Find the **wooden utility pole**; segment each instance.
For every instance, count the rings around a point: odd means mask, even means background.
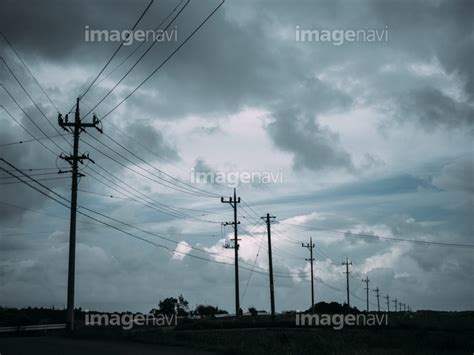
[[[260,217],[265,220],[266,220],[267,231],[268,243],[269,265],[270,290],[271,315],[271,317],[272,323],[275,319],[275,308],[274,289],[273,270],[272,259],[271,236],[271,219],[275,219],[275,216],[271,216],[268,212],[265,217]]]
[[[387,311],[388,312],[390,312],[390,299],[388,293],[387,295],[383,297],[386,299]]]
[[[380,296],[379,291],[380,291],[378,287],[378,285],[373,291],[376,293],[377,303],[378,312],[380,312]]]
[[[313,265],[313,260],[314,262],[313,254],[313,250],[315,246],[316,245],[312,243],[312,237],[310,237],[310,243],[308,244],[309,243],[306,244],[302,243],[302,247],[309,249],[310,253],[310,257],[309,259],[305,259],[306,261],[310,261],[311,267],[311,308],[309,309],[313,310],[314,304],[314,284]]]
[[[350,299],[349,280],[349,265],[352,265],[352,262],[349,261],[347,257],[346,256],[346,261],[341,264],[346,266],[346,271],[344,272],[346,275],[346,286],[347,298],[347,302],[348,310],[350,310]]]
[[[78,177],[83,175],[78,170],[78,163],[82,164],[84,160],[94,161],[84,154],[79,155],[79,147],[80,133],[86,130],[84,128],[94,128],[102,133],[102,129],[98,127],[99,122],[94,114],[92,123],[82,123],[80,117],[79,99],[77,97],[75,113],[75,117],[73,122],[68,122],[68,114],[64,119],[60,113],[58,116],[58,124],[65,130],[69,132],[72,130],[74,142],[73,143],[73,154],[68,156],[60,155],[60,158],[65,160],[72,165],[72,181],[71,196],[70,219],[69,257],[68,266],[68,279],[67,302],[67,327],[69,331],[74,331],[74,307],[75,285],[75,261],[76,239],[76,223],[77,199]]]
[[[241,201],[240,197],[237,198],[236,194],[236,190],[234,187],[234,192],[233,197],[229,197],[228,200],[221,196],[221,203],[226,203],[230,204],[233,209],[234,213],[234,221],[232,222],[226,223],[226,225],[232,224],[234,227],[234,242],[233,249],[234,247],[235,267],[235,312],[236,310],[235,318],[238,319],[240,315],[239,282],[238,254],[239,247],[238,238],[238,229],[237,225],[241,223],[237,221],[237,204]]]
[[[364,282],[366,285],[365,289],[366,291],[366,311],[369,312],[369,283],[370,281],[367,275],[366,279],[363,279],[362,282]]]

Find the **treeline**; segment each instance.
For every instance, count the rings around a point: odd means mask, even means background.
[[[167,314],[165,315],[177,314],[178,317],[193,317],[197,316],[204,317],[210,317],[214,316],[218,314],[228,314],[227,310],[220,309],[216,306],[208,305],[198,305],[194,310],[190,308],[189,303],[181,294],[178,298],[170,297],[166,298],[158,302],[158,308],[154,308],[149,312],[155,314]]]

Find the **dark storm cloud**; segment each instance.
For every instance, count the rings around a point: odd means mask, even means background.
[[[265,31],[265,22],[256,22],[243,26],[223,15],[225,9],[222,14],[218,14],[186,48],[175,59],[154,89],[159,93],[160,100],[148,100],[144,105],[137,96],[129,101],[130,107],[146,112],[154,111],[161,118],[179,117],[190,114],[209,114],[238,112],[244,106],[260,106],[265,109],[273,102],[280,102],[282,106],[286,106],[292,91],[314,79],[298,67],[305,62],[302,55],[299,59],[291,49],[295,43],[278,41],[278,55],[273,48],[275,42],[274,35]],[[36,53],[44,60],[54,61],[55,53],[63,60],[76,61],[73,57],[91,50],[90,44],[85,44],[78,34],[83,34],[83,27],[86,23],[92,27],[109,28],[125,27],[130,23],[131,11],[125,12],[125,3],[113,4],[114,17],[106,16],[103,22],[101,16],[110,11],[110,3],[104,3],[87,12],[88,5],[78,11],[73,10],[81,5],[75,3],[66,11],[61,10],[60,4],[51,3],[48,13],[40,19],[32,17],[33,11],[7,2],[5,13],[10,13],[12,17],[24,12],[25,20],[37,25],[41,24],[41,30],[27,37],[28,29],[21,29],[14,23],[7,20],[5,32],[11,32],[17,36],[24,35],[17,45],[26,53]],[[312,131],[321,143],[313,147],[328,153],[323,160],[318,161],[323,155],[314,156],[309,160],[306,150],[311,147],[297,148],[298,141],[310,138],[301,137],[298,131],[293,132],[294,142],[282,143],[282,148],[295,154],[295,166],[304,166],[316,170],[328,167],[337,167],[350,164],[350,157],[339,149],[332,133],[326,129],[320,129],[315,122]],[[194,25],[203,13],[203,9],[192,13],[186,9],[183,15],[186,21],[179,23],[183,38]],[[126,84],[131,85],[157,64],[157,60],[145,60]],[[305,94],[305,98],[297,98],[298,105],[305,111],[311,110],[313,100],[324,102],[316,92],[314,97]],[[169,46],[160,44],[153,55],[162,59]],[[63,19],[69,17],[69,11],[75,16],[67,24],[55,23],[56,18]],[[100,47],[99,53],[93,53],[96,58],[111,49],[109,45]],[[54,31],[55,27],[65,27],[65,31]],[[275,116],[279,121],[281,115],[276,112]],[[168,8],[159,6],[161,12]],[[113,96],[107,105],[114,101]],[[52,37],[47,33],[55,33]],[[278,146],[280,141],[274,141]]]
[[[423,60],[437,55],[448,72],[458,73],[466,78],[466,89],[472,84],[472,72],[467,59],[456,50],[447,50],[455,46],[466,49],[471,32],[466,14],[470,3],[459,1],[452,6],[444,2],[439,5],[435,2],[414,3],[417,11],[412,10],[406,15],[407,2],[360,2],[349,4],[337,2],[266,3],[256,4],[244,2],[228,3],[174,59],[159,76],[159,80],[152,79],[142,90],[156,92],[160,99],[143,101],[140,94],[131,98],[126,104],[128,108],[146,114],[153,112],[156,118],[167,119],[184,117],[190,114],[217,115],[237,112],[244,107],[254,106],[269,110],[275,122],[267,127],[270,136],[278,147],[293,154],[296,167],[304,167],[314,170],[329,168],[351,167],[351,154],[342,150],[335,135],[328,129],[319,126],[317,116],[329,110],[348,108],[351,97],[346,94],[344,100],[334,100],[325,90],[326,84],[316,80],[314,75],[335,64],[344,64],[348,55],[353,60],[352,65],[359,75],[368,74],[384,62],[392,49],[396,49],[399,56],[408,56],[414,60]],[[123,2],[85,3],[73,2],[66,9],[62,3],[50,2],[47,11],[36,4],[30,6],[8,2],[4,3],[5,32],[14,34],[19,47],[27,54],[33,53],[41,60],[57,60],[75,61],[78,53],[87,56],[87,63],[112,51],[114,44],[85,43],[82,37],[85,23],[94,28],[129,28],[140,11],[135,3]],[[368,25],[375,26],[389,25],[392,32],[389,43],[378,47],[357,45],[334,48],[312,43],[308,45],[294,42],[294,29],[296,25],[320,27],[364,28]],[[472,109],[464,103],[457,103],[432,87],[415,91],[413,95],[396,95],[401,98],[395,108],[396,115],[406,117],[405,108],[410,110],[414,120],[439,122],[446,112],[451,112],[450,124],[467,123]],[[159,44],[132,74],[126,84],[132,86],[162,60],[174,44]],[[213,3],[208,2],[205,9],[192,3],[183,13],[183,20],[178,22],[181,39],[194,27]],[[141,26],[150,27],[177,2],[166,2],[156,5]],[[383,97],[392,98],[391,82],[381,82],[374,89]],[[9,19],[23,17],[28,24],[26,28]],[[425,103],[434,100],[437,106],[427,113]],[[440,39],[427,32],[431,27],[442,34]],[[110,106],[122,95],[112,96],[105,106]],[[309,82],[310,94],[294,95],[303,91]],[[319,68],[313,75],[310,70],[315,61]],[[301,124],[302,116],[308,131],[296,127]],[[445,23],[442,29],[435,26],[442,18]],[[285,130],[290,130],[287,137],[278,136]],[[343,97],[342,93],[332,89],[336,97]],[[287,110],[288,105],[293,110],[295,118]],[[278,31],[286,34],[288,38],[281,38]],[[253,14],[245,12],[251,5]],[[373,60],[370,52],[379,54]]]
[[[352,161],[349,153],[344,151],[338,147],[338,136],[326,128],[320,126],[316,115],[337,110],[342,110],[350,106],[351,100],[349,96],[344,93],[330,87],[316,78],[308,78],[291,91],[286,92],[275,106],[272,114],[273,120],[267,127],[270,136],[277,147],[294,154],[294,165],[295,169],[307,168],[315,171],[330,168],[343,168],[352,169]]]
[[[317,123],[313,117],[301,112],[297,108],[289,109],[281,111],[274,115],[275,119],[268,127],[270,135],[278,148],[293,153],[294,157],[294,167],[297,169],[306,168],[317,171],[327,168],[351,168],[352,165],[350,156],[346,151],[336,149],[338,138],[336,134],[332,133],[328,130],[323,128]]]
[[[423,127],[429,130],[433,130],[441,126],[449,128],[456,127],[470,127],[471,130],[474,123],[474,106],[470,104],[462,102],[458,102],[434,88],[423,88],[409,92],[399,100],[399,111],[400,119],[405,120],[418,120]]]
[[[119,30],[130,29],[149,1],[132,2],[125,0],[96,2],[92,0],[82,1],[73,0],[66,3],[58,0],[38,1],[21,1],[5,0],[0,6],[0,17],[1,29],[29,60],[43,60],[60,64],[65,61],[71,61],[78,64],[83,63],[96,63],[100,57],[105,64],[105,58],[118,43],[91,42],[85,43],[85,26],[88,25],[92,29],[115,29]],[[141,24],[152,28],[164,18],[177,2],[169,0],[160,2],[159,6],[154,5],[147,18]]]
[[[215,173],[215,170],[210,167],[204,160],[205,159],[198,158],[200,159],[196,159],[194,167],[194,171],[198,173]]]
[[[215,177],[218,171],[212,167],[202,158],[199,158],[195,160],[194,166],[192,172],[194,176],[195,181],[196,181],[203,185],[212,186],[216,188],[220,187],[224,187],[226,186],[225,182],[216,181]]]
[[[139,121],[134,121],[125,128],[129,136],[128,143],[124,146],[135,146],[135,153],[142,156],[150,155],[150,152],[157,152],[158,158],[167,161],[176,161],[180,159],[178,153],[168,140],[166,140],[162,133],[150,125]],[[146,149],[136,143],[139,142],[147,148]]]
[[[22,170],[29,169],[34,169],[34,171],[26,171],[27,174],[48,174],[41,176],[35,176],[36,179],[55,178],[66,176],[54,174],[56,171],[55,167],[68,167],[65,163],[44,148],[38,148],[37,143],[33,142],[5,146],[0,149],[0,157]],[[33,198],[31,189],[23,184],[20,183],[16,184],[9,184],[1,186],[2,201],[7,203],[18,204],[25,208],[32,209],[38,209],[46,202],[47,198],[39,193],[34,193]],[[4,110],[0,108],[0,120],[2,127],[0,134],[0,144],[13,143],[23,140],[28,140],[32,138],[18,126]],[[19,222],[25,211],[5,206],[0,204],[0,219],[3,223],[8,220],[13,223]],[[21,111],[12,109],[9,113],[27,129],[38,137],[42,137],[42,135],[35,126]],[[63,180],[54,180],[54,185],[61,193],[68,186],[68,182],[66,178]],[[40,120],[38,113],[33,107],[29,107],[24,111],[33,119]],[[0,162],[0,166],[21,177],[25,180],[27,179],[4,162]],[[59,154],[61,152],[48,140],[42,140],[43,144]],[[66,145],[57,138],[52,139],[67,150]],[[14,178],[0,180],[6,182],[18,181]],[[6,178],[10,175],[2,171],[1,176]],[[44,185],[51,186],[51,181],[44,181]],[[45,168],[49,170],[35,170]],[[45,130],[51,134],[50,130]]]
[[[392,28],[396,28],[396,32],[391,38],[391,44],[408,55],[421,58],[437,57],[447,72],[459,74],[465,80],[464,87],[472,102],[474,91],[474,70],[472,63],[474,58],[472,49],[474,44],[472,18],[474,10],[474,2],[467,0],[445,1],[398,1],[394,0],[384,1],[369,0],[371,9],[378,20],[390,24]]]
[[[472,160],[472,156],[466,156],[449,162],[444,166],[439,174],[433,178],[432,183],[439,188],[451,191],[460,191],[466,193],[466,197],[472,196],[474,193],[474,166]]]

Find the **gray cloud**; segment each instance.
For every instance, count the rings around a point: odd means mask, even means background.
[[[164,137],[162,133],[150,125],[139,121],[134,121],[124,128],[132,139],[129,138],[125,145],[126,146],[134,146],[135,153],[142,155],[146,158],[152,152],[156,152],[155,156],[165,161],[176,161],[180,159],[176,148],[172,146],[170,142]],[[139,142],[143,145],[149,149],[145,149],[136,143]]]
[[[449,128],[471,129],[473,81],[472,62],[472,1],[325,1],[230,1],[164,69],[111,116],[111,120],[128,130],[131,140],[117,132],[104,120],[105,130],[125,145],[148,159],[161,160],[136,144],[136,139],[168,160],[177,161],[182,155],[175,143],[178,139],[168,132],[155,129],[162,120],[167,124],[197,116],[207,119],[210,127],[226,128],[225,118],[246,108],[255,108],[267,112],[270,120],[265,129],[275,148],[290,154],[298,176],[304,170],[315,175],[323,171],[358,172],[358,164],[341,134],[323,124],[321,117],[334,113],[348,113],[359,105],[374,109],[387,121],[405,122],[403,129],[420,129],[428,135]],[[310,223],[342,231],[361,224],[367,232],[383,224],[393,235],[440,240],[472,241],[472,207],[458,196],[464,192],[472,192],[472,160],[446,165],[431,183],[440,189],[419,190],[421,179],[397,177],[387,180],[382,177],[314,193],[304,180],[297,181],[302,190],[298,194],[271,188],[272,194],[286,197],[291,203],[282,210],[283,201],[269,201],[265,208],[290,215],[313,212],[316,200],[318,212],[332,213],[336,217]],[[232,308],[232,269],[218,265],[198,263],[186,257],[182,261],[170,260],[170,255],[120,238],[119,233],[104,231],[100,233],[80,234],[78,300],[81,305],[119,309],[147,310],[160,298],[183,292],[193,302],[207,302]],[[99,29],[129,27],[146,4],[127,1],[83,2],[64,2],[52,1],[2,1],[0,12],[2,27],[32,69],[49,79],[46,89],[62,109],[69,109],[73,100],[115,49],[116,43],[84,43],[84,25]],[[406,250],[396,261],[396,266],[371,270],[371,276],[388,292],[405,292],[413,302],[425,307],[472,308],[472,277],[466,273],[470,266],[469,257],[433,248]],[[67,249],[56,235],[43,244],[2,240],[0,303],[19,305],[64,303]],[[327,44],[294,42],[295,25],[311,28],[390,28],[390,41],[382,44],[355,43],[337,47]],[[48,217],[36,218],[0,205],[2,231],[31,233],[41,228],[58,230],[67,235],[67,210],[59,212],[66,220],[61,223]],[[111,201],[81,194],[81,201],[127,221],[162,222],[162,216],[127,201]],[[158,45],[115,93],[96,110],[99,117],[121,99],[170,52],[172,45]],[[2,147],[1,155],[23,168],[54,167],[55,158],[34,142],[20,146]],[[395,250],[393,245],[355,239],[326,249],[338,264],[348,253],[360,266],[368,257]],[[43,198],[20,184],[1,188],[2,200],[37,210],[56,210]],[[306,284],[284,279],[277,282],[278,307],[291,308],[306,304]],[[213,1],[194,1],[178,23],[181,37],[190,31],[213,5]],[[8,48],[2,45],[2,53],[22,78],[43,107],[44,99]],[[0,76],[35,119],[52,132],[2,68]],[[154,27],[177,1],[165,1],[158,4],[144,21],[142,27]],[[24,134],[2,114],[0,144],[15,141]],[[249,286],[248,301],[259,308],[268,306],[259,281]],[[90,155],[106,169],[121,178],[124,170],[92,150]],[[379,166],[378,153],[389,170],[391,154],[371,151],[364,170]],[[83,103],[93,106],[109,87],[104,84],[86,96]],[[29,129],[38,132],[4,95],[1,100]],[[439,63],[440,73],[419,73],[411,65]],[[193,205],[190,201],[176,194],[159,199],[169,204]],[[206,157],[194,167],[225,166],[230,162],[211,162]],[[343,294],[321,290],[321,298],[343,300]],[[68,195],[69,180],[52,185],[59,192]],[[87,190],[99,189],[89,176],[80,183]],[[179,220],[179,231],[184,239],[189,226]],[[343,275],[338,271],[332,282],[343,286]],[[451,95],[445,84],[455,82],[455,95]],[[433,141],[431,146],[442,154],[445,148]],[[281,270],[286,271],[288,259],[281,257]],[[49,107],[48,113],[54,120],[56,113]],[[131,50],[129,46],[119,57],[123,58]],[[110,78],[117,80],[123,68]],[[395,149],[387,138],[387,150]],[[90,149],[81,143],[82,151]],[[239,137],[244,145],[246,137]]]
[[[464,157],[450,162],[444,166],[440,174],[436,176],[432,179],[432,183],[439,188],[454,191],[461,191],[471,195],[471,205],[472,203],[472,195],[474,192],[474,165],[472,157]]]
[[[423,127],[429,130],[434,130],[440,126],[449,128],[456,127],[472,127],[474,122],[474,106],[464,102],[459,102],[449,97],[438,90],[433,88],[423,88],[409,92],[401,97],[399,104],[399,111],[400,119],[413,121],[418,120]]]
[[[277,147],[283,150],[293,153],[294,157],[294,167],[297,169],[306,168],[317,171],[327,168],[351,168],[352,165],[350,155],[337,147],[338,139],[337,135],[321,127],[310,115],[309,117],[295,109],[290,109],[274,114],[275,120],[269,124],[268,130]]]

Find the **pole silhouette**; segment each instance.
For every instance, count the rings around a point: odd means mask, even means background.
[[[233,209],[234,213],[234,221],[232,222],[225,223],[225,225],[233,224],[234,228],[234,242],[233,249],[234,247],[235,267],[235,309],[236,311],[235,316],[237,320],[240,316],[239,281],[238,253],[239,248],[238,229],[237,225],[241,223],[237,219],[237,204],[241,201],[240,197],[237,198],[236,194],[236,190],[234,187],[234,192],[233,197],[229,197],[228,200],[221,196],[221,203],[226,203],[230,204]]]
[[[60,127],[69,132],[73,132],[73,155],[66,156],[61,153],[60,158],[68,162],[72,167],[71,207],[70,208],[70,229],[69,248],[68,271],[67,307],[67,328],[70,332],[74,330],[75,278],[76,234],[77,193],[78,185],[78,176],[84,176],[78,169],[78,163],[82,164],[84,160],[89,160],[94,163],[95,162],[86,155],[79,155],[79,147],[80,133],[88,127],[93,127],[102,133],[102,129],[98,127],[99,122],[94,114],[92,123],[85,123],[81,122],[79,104],[81,99],[77,98],[76,103],[74,122],[69,122],[67,114],[63,119],[62,114],[58,114],[58,123]]]
[[[386,299],[387,311],[388,312],[390,312],[390,299],[388,293],[387,295],[383,297]]]
[[[366,309],[368,313],[369,311],[369,283],[370,281],[367,275],[366,279],[363,279],[362,282],[364,282],[366,285],[365,289],[366,291]]]
[[[275,308],[274,289],[273,270],[272,259],[271,236],[271,219],[275,219],[275,216],[271,216],[270,216],[269,212],[265,217],[260,218],[266,220],[267,231],[268,243],[269,267],[270,289],[270,293],[271,313],[271,317],[272,323],[275,319]]]
[[[394,304],[395,312],[397,312],[397,299],[396,298],[392,301]]]
[[[305,258],[306,261],[310,261],[311,267],[311,310],[313,309],[314,305],[314,285],[313,266],[313,260],[314,262],[313,254],[313,250],[315,246],[316,245],[312,243],[312,237],[310,237],[310,243],[308,244],[309,243],[306,244],[302,243],[302,247],[309,249],[310,253],[310,258],[308,259]]]
[[[377,302],[377,307],[379,313],[380,311],[380,296],[379,291],[380,291],[378,287],[378,286],[373,290],[376,294]]]
[[[346,266],[346,271],[344,272],[346,275],[346,284],[347,302],[348,310],[350,310],[350,298],[349,279],[349,265],[352,265],[352,262],[349,261],[347,257],[346,256],[346,261],[341,264]]]

